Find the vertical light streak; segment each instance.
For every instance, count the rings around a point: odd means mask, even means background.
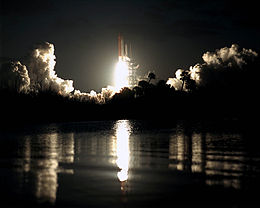
[[[129,144],[130,128],[129,121],[125,120],[121,120],[116,123],[116,128],[117,148],[117,158],[116,163],[120,170],[117,174],[118,178],[121,182],[126,181],[128,178],[128,173],[130,154]]]
[[[116,91],[120,91],[121,88],[125,87],[129,87],[129,81],[128,76],[129,78],[129,71],[128,64],[124,59],[123,61],[122,57],[121,57],[116,65],[114,77],[115,80],[114,81]]]

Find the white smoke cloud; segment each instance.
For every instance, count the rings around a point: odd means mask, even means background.
[[[197,64],[194,66],[190,66],[189,70],[186,70],[189,75],[191,79],[195,81],[198,86],[205,85],[211,82],[221,82],[221,77],[225,71],[230,69],[239,70],[245,65],[259,55],[251,49],[247,49],[243,48],[242,51],[237,44],[232,44],[230,48],[226,47],[219,49],[214,52],[207,52],[203,54],[202,58],[204,62],[203,64]],[[167,85],[168,83],[172,88],[173,86],[176,90],[180,90],[183,82],[181,79],[181,75],[184,70],[180,69],[176,71],[174,78],[168,78]],[[187,90],[185,84],[183,90]]]
[[[37,45],[32,51],[27,59],[26,63],[27,67],[19,62],[11,62],[3,64],[0,69],[0,89],[6,89],[15,90],[19,92],[23,91],[26,92],[30,91],[35,93],[43,91],[51,91],[64,96],[81,101],[90,101],[96,103],[104,103],[111,99],[116,92],[116,90],[111,86],[102,89],[100,93],[98,93],[92,90],[90,93],[82,92],[79,90],[74,90],[73,84],[73,80],[65,80],[57,76],[55,69],[56,59],[54,52],[54,45],[45,41],[44,43]]]
[[[0,89],[8,89],[15,90],[19,92],[27,92],[29,89],[30,84],[30,80],[26,66],[21,64],[19,61],[15,61],[17,62],[13,62],[5,63],[1,64],[0,69]]]
[[[107,101],[111,99],[116,92],[116,90],[111,86],[107,86],[106,88],[102,88],[101,92],[99,93],[98,93],[93,90],[89,93],[80,92],[80,90],[75,90],[73,95],[71,95],[71,98],[73,98],[77,100],[84,101],[91,101],[95,103],[103,104],[107,102]]]
[[[168,79],[166,83],[166,84],[170,85],[170,86],[175,88],[175,90],[181,90],[183,82],[181,79],[181,75],[184,70],[182,69],[178,69],[175,73],[175,78],[168,78]]]
[[[204,53],[202,57],[204,61],[207,65],[219,67],[219,66],[224,67],[222,66],[229,67],[242,67],[242,65],[246,64],[246,61],[251,57],[256,57],[257,55],[258,54],[250,49],[244,49],[243,47],[242,51],[239,51],[239,46],[235,44],[232,44],[232,46],[230,48],[226,47],[219,49],[218,49],[214,52],[208,52]]]
[[[202,67],[201,64],[197,64],[194,66],[190,66],[189,72],[190,74],[191,79],[196,80],[194,81],[198,84],[200,84],[201,80],[201,75],[200,77]]]
[[[27,64],[29,74],[31,81],[31,87],[33,90],[40,91],[44,91],[48,90],[53,91],[62,95],[67,95],[74,90],[73,84],[73,80],[65,80],[61,78],[58,77],[54,69],[55,67],[56,62],[55,60],[56,58],[54,54],[54,45],[50,43],[46,42],[44,42],[36,47],[32,52],[29,58],[28,65]]]

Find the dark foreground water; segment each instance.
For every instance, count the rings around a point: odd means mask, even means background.
[[[147,121],[117,120],[119,121],[106,121],[41,125],[32,125],[11,131],[7,130],[0,132],[0,191],[0,207],[49,207],[53,206],[62,207],[168,207],[192,205],[203,205],[207,207],[254,207],[259,203],[260,167],[260,152],[256,142],[257,136],[236,126],[227,127],[217,122],[210,124],[179,122],[168,123]]]

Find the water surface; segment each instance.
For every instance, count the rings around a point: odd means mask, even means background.
[[[211,129],[197,123],[176,122],[171,124],[162,122],[123,120],[116,121],[103,121],[39,125],[29,126],[19,130],[2,132],[0,141],[1,201],[6,206],[30,205],[36,206],[79,207],[150,207],[182,205],[189,203],[198,203],[206,206],[223,205],[238,207],[242,205],[246,206],[258,200],[258,196],[254,189],[259,187],[260,161],[260,155],[253,142],[252,135],[237,129]]]

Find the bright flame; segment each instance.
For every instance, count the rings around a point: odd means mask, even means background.
[[[129,76],[128,63],[124,60],[120,58],[117,64],[116,65],[114,77],[115,81],[115,87],[116,91],[120,91],[121,88],[125,87],[129,87],[129,83],[128,76]]]
[[[117,175],[119,180],[122,182],[127,180],[128,178],[129,158],[130,155],[129,144],[130,128],[129,123],[127,120],[117,121],[116,127],[117,147],[117,162],[116,160],[117,165],[120,169],[120,170]]]

